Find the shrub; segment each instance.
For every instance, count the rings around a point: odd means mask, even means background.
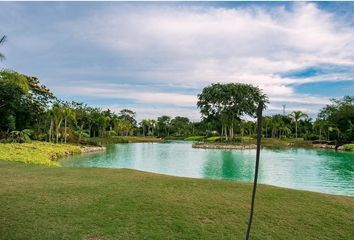
[[[352,144],[347,144],[343,145],[343,149],[346,151],[354,151],[354,143]]]
[[[25,129],[21,131],[14,131],[10,132],[10,134],[9,141],[15,143],[22,143],[29,142],[31,140],[30,137],[33,131],[29,129]]]
[[[202,136],[191,136],[184,139],[186,141],[200,141],[204,139],[206,137]]]
[[[324,139],[319,136],[320,135],[309,133],[307,133],[303,135],[304,140],[311,140],[311,141],[315,140],[319,140]]]

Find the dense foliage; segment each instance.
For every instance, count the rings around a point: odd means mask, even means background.
[[[198,101],[197,105],[200,109],[202,116],[206,119],[212,121],[218,121],[221,125],[221,135],[225,135],[226,139],[234,137],[234,128],[241,119],[241,117],[246,115],[254,117],[259,103],[261,101],[266,102],[267,100],[266,96],[262,94],[261,90],[258,88],[248,84],[234,83],[223,84],[217,83],[204,88],[201,94],[198,95]]]

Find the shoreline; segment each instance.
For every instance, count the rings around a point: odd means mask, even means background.
[[[102,146],[84,146],[81,148],[82,152],[82,153],[86,153],[101,152],[106,151],[106,147]]]
[[[192,148],[201,149],[210,149],[231,150],[247,150],[256,149],[258,145],[251,143],[253,144],[242,144],[222,143],[194,143],[193,145],[192,143]],[[317,144],[313,144],[305,147],[306,148],[330,150],[331,150],[343,152],[354,152],[352,151],[345,150],[345,146],[340,146],[336,149],[335,150],[336,145]],[[294,147],[296,148],[300,148],[304,146],[297,146],[293,144],[288,144],[286,145],[280,145],[277,147],[290,148]],[[262,144],[262,148],[265,147],[275,147],[273,146],[268,146],[268,144]]]
[[[201,144],[192,144],[192,148],[205,149],[216,149],[241,150],[247,150],[256,149],[258,145],[254,144],[216,144],[207,143],[203,143]]]

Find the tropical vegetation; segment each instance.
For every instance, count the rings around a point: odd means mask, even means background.
[[[137,120],[135,111],[128,109],[123,109],[118,112],[90,106],[84,103],[71,101],[63,101],[57,98],[46,86],[42,85],[37,77],[29,76],[12,70],[2,69],[0,73],[0,141],[21,143],[33,140],[55,143],[71,143],[82,144],[113,143],[134,141],[146,139],[153,141],[157,138],[171,139],[204,140],[209,138],[216,142],[236,142],[245,137],[252,137],[256,134],[255,113],[260,101],[264,102],[264,107],[267,108],[268,98],[259,88],[248,84],[234,83],[223,84],[217,83],[205,87],[199,95],[197,105],[202,116],[201,121],[192,121],[188,118],[183,116],[172,116],[163,115],[154,119],[145,119]],[[298,139],[339,144],[349,144],[354,141],[354,96],[346,96],[340,99],[334,99],[320,111],[315,120],[302,111],[294,111],[288,114],[278,114],[263,117],[263,126],[262,133],[265,139]],[[0,38],[0,45],[6,41],[6,35]],[[0,54],[0,60],[4,60],[4,54]]]

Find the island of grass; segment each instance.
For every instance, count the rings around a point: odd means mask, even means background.
[[[201,136],[191,136],[184,139],[186,141],[194,141],[192,148],[213,149],[233,149],[237,150],[250,149],[256,149],[256,138],[248,136],[236,137],[234,139],[226,141],[224,137],[218,136],[209,137]],[[302,148],[317,148],[337,150],[344,151],[354,151],[354,144],[346,144],[335,146],[337,145],[333,143],[329,145],[326,141],[322,141],[325,143],[314,143],[314,141],[304,140],[300,138],[296,139],[292,138],[262,138],[262,147],[273,148],[293,147]]]
[[[194,141],[198,141],[192,145],[194,148],[213,149],[256,149],[256,139],[248,136],[242,137],[237,137],[230,141],[225,141],[224,137],[217,136],[205,138],[200,138]],[[305,141],[301,139],[283,138],[285,139],[271,138],[262,138],[262,147],[276,148],[281,147],[297,147],[310,148],[315,146],[311,141]]]
[[[251,184],[227,181],[193,179],[167,176],[123,169],[72,168],[50,167],[43,165],[31,165],[14,162],[0,161],[0,207],[0,239],[12,240],[23,239],[100,239],[104,240],[133,239],[243,239],[249,214]],[[354,198],[286,189],[264,185],[260,185],[257,193],[254,223],[251,235],[252,239],[351,239],[354,235]]]

